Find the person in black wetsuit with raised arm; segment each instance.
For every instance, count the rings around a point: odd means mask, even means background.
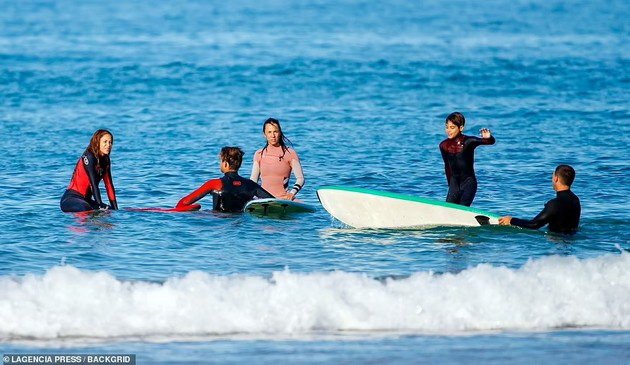
[[[112,179],[110,156],[113,145],[113,135],[108,130],[98,129],[93,135],[87,148],[75,166],[71,181],[60,202],[60,207],[63,212],[80,212],[96,210],[118,209],[115,190]],[[105,185],[110,205],[107,205],[102,201],[99,184],[102,179]]]
[[[556,197],[546,203],[544,208],[533,220],[527,220],[515,218],[508,216],[501,217],[498,222],[502,225],[510,225],[532,229],[537,229],[548,224],[550,232],[569,234],[575,233],[578,229],[581,212],[581,207],[580,200],[570,189],[575,177],[575,171],[570,165],[558,165],[552,176],[552,181],[553,187],[556,192]]]
[[[492,135],[490,130],[486,129],[481,130],[482,138],[471,136],[463,135],[465,120],[464,116],[458,112],[454,112],[447,117],[445,123],[445,129],[448,138],[441,142],[439,146],[445,166],[445,173],[447,178],[448,190],[446,201],[452,203],[468,206],[472,205],[477,189],[477,181],[474,170],[474,152],[475,148],[481,145],[491,145],[495,143],[495,139]]]
[[[196,190],[179,201],[176,208],[184,208],[192,205],[197,201],[209,194],[213,194],[213,210],[223,212],[242,212],[247,202],[257,198],[274,198],[274,196],[265,190],[252,180],[239,176],[238,171],[242,163],[243,151],[237,147],[222,147],[220,154],[220,169],[225,175],[218,179],[209,180]]]

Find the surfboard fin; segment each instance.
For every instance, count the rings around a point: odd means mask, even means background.
[[[478,215],[474,217],[481,226],[488,225],[490,224],[490,218],[486,216],[482,215]]]

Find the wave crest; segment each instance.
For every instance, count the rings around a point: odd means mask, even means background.
[[[581,260],[573,257],[549,257],[529,262],[519,269],[482,265],[454,274],[417,273],[407,278],[379,280],[361,274],[342,272],[298,274],[289,271],[275,272],[270,279],[258,276],[221,276],[195,272],[160,283],[119,280],[107,273],[86,271],[70,266],[53,267],[42,275],[0,276],[0,339],[7,341],[18,339],[109,338],[136,336],[149,337],[157,335],[169,337],[242,334],[273,336],[345,331],[435,333],[454,333],[466,331],[507,330],[538,330],[572,327],[587,327],[613,329],[630,329],[630,253]]]

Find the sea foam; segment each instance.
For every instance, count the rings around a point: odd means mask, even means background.
[[[455,274],[416,273],[405,279],[375,279],[362,274],[342,272],[312,273],[275,272],[271,277],[251,276],[220,276],[199,272],[191,272],[184,276],[170,278],[162,283],[120,280],[107,273],[81,270],[71,266],[60,266],[49,269],[44,275],[8,276],[0,277],[0,340],[86,338],[144,337],[219,336],[242,334],[257,336],[284,336],[347,331],[371,332],[452,333],[495,330],[544,330],[573,327],[616,329],[630,329],[630,253],[621,253],[586,259],[554,256],[531,261],[517,270],[483,264]]]

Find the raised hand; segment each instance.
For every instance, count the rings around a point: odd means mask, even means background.
[[[486,128],[481,128],[480,131],[482,138],[490,138],[491,136],[491,132],[490,130]]]

